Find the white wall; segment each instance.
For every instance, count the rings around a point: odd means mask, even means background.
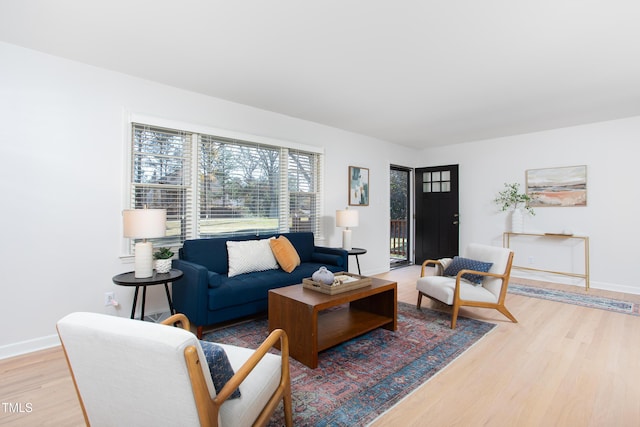
[[[104,312],[129,317],[133,290],[113,285],[112,276],[132,269],[131,259],[122,259],[121,212],[124,206],[125,147],[128,142],[125,111],[322,147],[326,153],[324,220],[327,245],[340,246],[341,232],[335,228],[334,212],[347,206],[347,166],[352,165],[370,168],[372,189],[370,206],[361,208],[361,224],[354,232],[354,244],[369,249],[368,254],[361,257],[363,273],[372,274],[388,269],[388,172],[390,163],[407,165],[415,155],[414,151],[381,141],[313,123],[189,92],[28,50],[0,42],[0,153],[3,163],[0,174],[0,187],[3,200],[0,216],[4,237],[1,252],[3,263],[1,307],[3,318],[9,321],[0,334],[0,358],[56,344],[55,321],[71,311]],[[162,287],[149,287],[146,313],[166,311],[166,301]],[[103,293],[114,290],[122,306],[119,310],[103,307]]]
[[[414,167],[453,164],[459,164],[460,186],[461,248],[470,242],[477,242],[500,245],[502,241],[502,232],[508,229],[506,222],[507,215],[498,211],[492,201],[506,182],[518,182],[524,190],[526,169],[582,165],[587,165],[588,205],[584,207],[548,207],[536,209],[536,216],[525,218],[525,232],[559,232],[568,228],[575,234],[590,236],[591,286],[633,293],[640,293],[640,284],[637,279],[637,243],[640,238],[639,228],[635,226],[635,218],[640,210],[640,201],[636,174],[638,141],[640,137],[640,117],[626,119],[586,125],[425,150],[420,163]],[[562,249],[559,241],[551,242],[540,243],[553,262],[560,262]],[[567,259],[565,263],[551,270],[579,272],[580,261]],[[536,259],[532,267],[548,269],[550,259]],[[581,245],[574,252],[582,252]]]

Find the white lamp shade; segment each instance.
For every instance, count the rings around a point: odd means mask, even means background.
[[[123,219],[124,237],[136,239],[142,239],[164,237],[166,233],[166,209],[132,209],[123,211]]]
[[[336,226],[341,227],[358,227],[359,218],[358,211],[354,210],[344,209],[346,210],[340,210],[336,211]]]

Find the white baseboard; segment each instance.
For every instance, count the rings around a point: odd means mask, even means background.
[[[560,275],[518,270],[512,270],[511,279],[520,278],[529,279],[575,286],[580,287],[584,289],[585,285],[585,279]],[[590,280],[590,288],[622,293],[633,294],[640,294],[640,288],[618,284]]]
[[[62,345],[57,334],[51,335],[11,344],[0,346],[0,360],[22,355],[29,353]],[[159,322],[169,317],[169,313],[167,310],[166,312],[150,313],[144,317],[146,321]]]
[[[53,347],[60,346],[60,341],[57,334],[46,336],[3,346],[0,347],[0,360],[33,352]]]
[[[633,294],[640,294],[640,288],[623,285],[609,283],[603,282],[597,282],[591,281],[590,288],[610,291],[622,293]]]
[[[0,360],[61,345],[58,336],[52,335],[29,340],[3,346],[0,346]],[[538,275],[519,272],[518,273],[512,272],[512,278],[519,277],[572,285],[580,287],[584,287],[584,282],[582,279],[568,278],[565,280],[559,280],[557,275],[550,277],[542,277]],[[640,294],[640,288],[610,283],[591,281],[590,286],[591,288],[611,291],[630,294]],[[165,319],[169,316],[169,312],[159,312],[145,315],[145,320],[149,321],[158,322]],[[380,274],[390,271],[382,269],[383,270],[368,272],[364,275],[371,275]]]

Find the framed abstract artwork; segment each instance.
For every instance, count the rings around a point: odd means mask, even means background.
[[[349,189],[349,205],[354,206],[369,206],[369,169],[355,166],[349,166],[349,177],[348,181]]]
[[[527,193],[532,199],[528,205],[532,207],[562,207],[587,206],[587,168],[585,164],[581,166],[577,166],[537,169],[526,170],[526,189]]]

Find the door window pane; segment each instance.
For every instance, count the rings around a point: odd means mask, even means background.
[[[422,177],[423,185],[423,193],[438,192],[451,192],[450,171],[437,171],[435,172],[427,172],[423,173]]]

